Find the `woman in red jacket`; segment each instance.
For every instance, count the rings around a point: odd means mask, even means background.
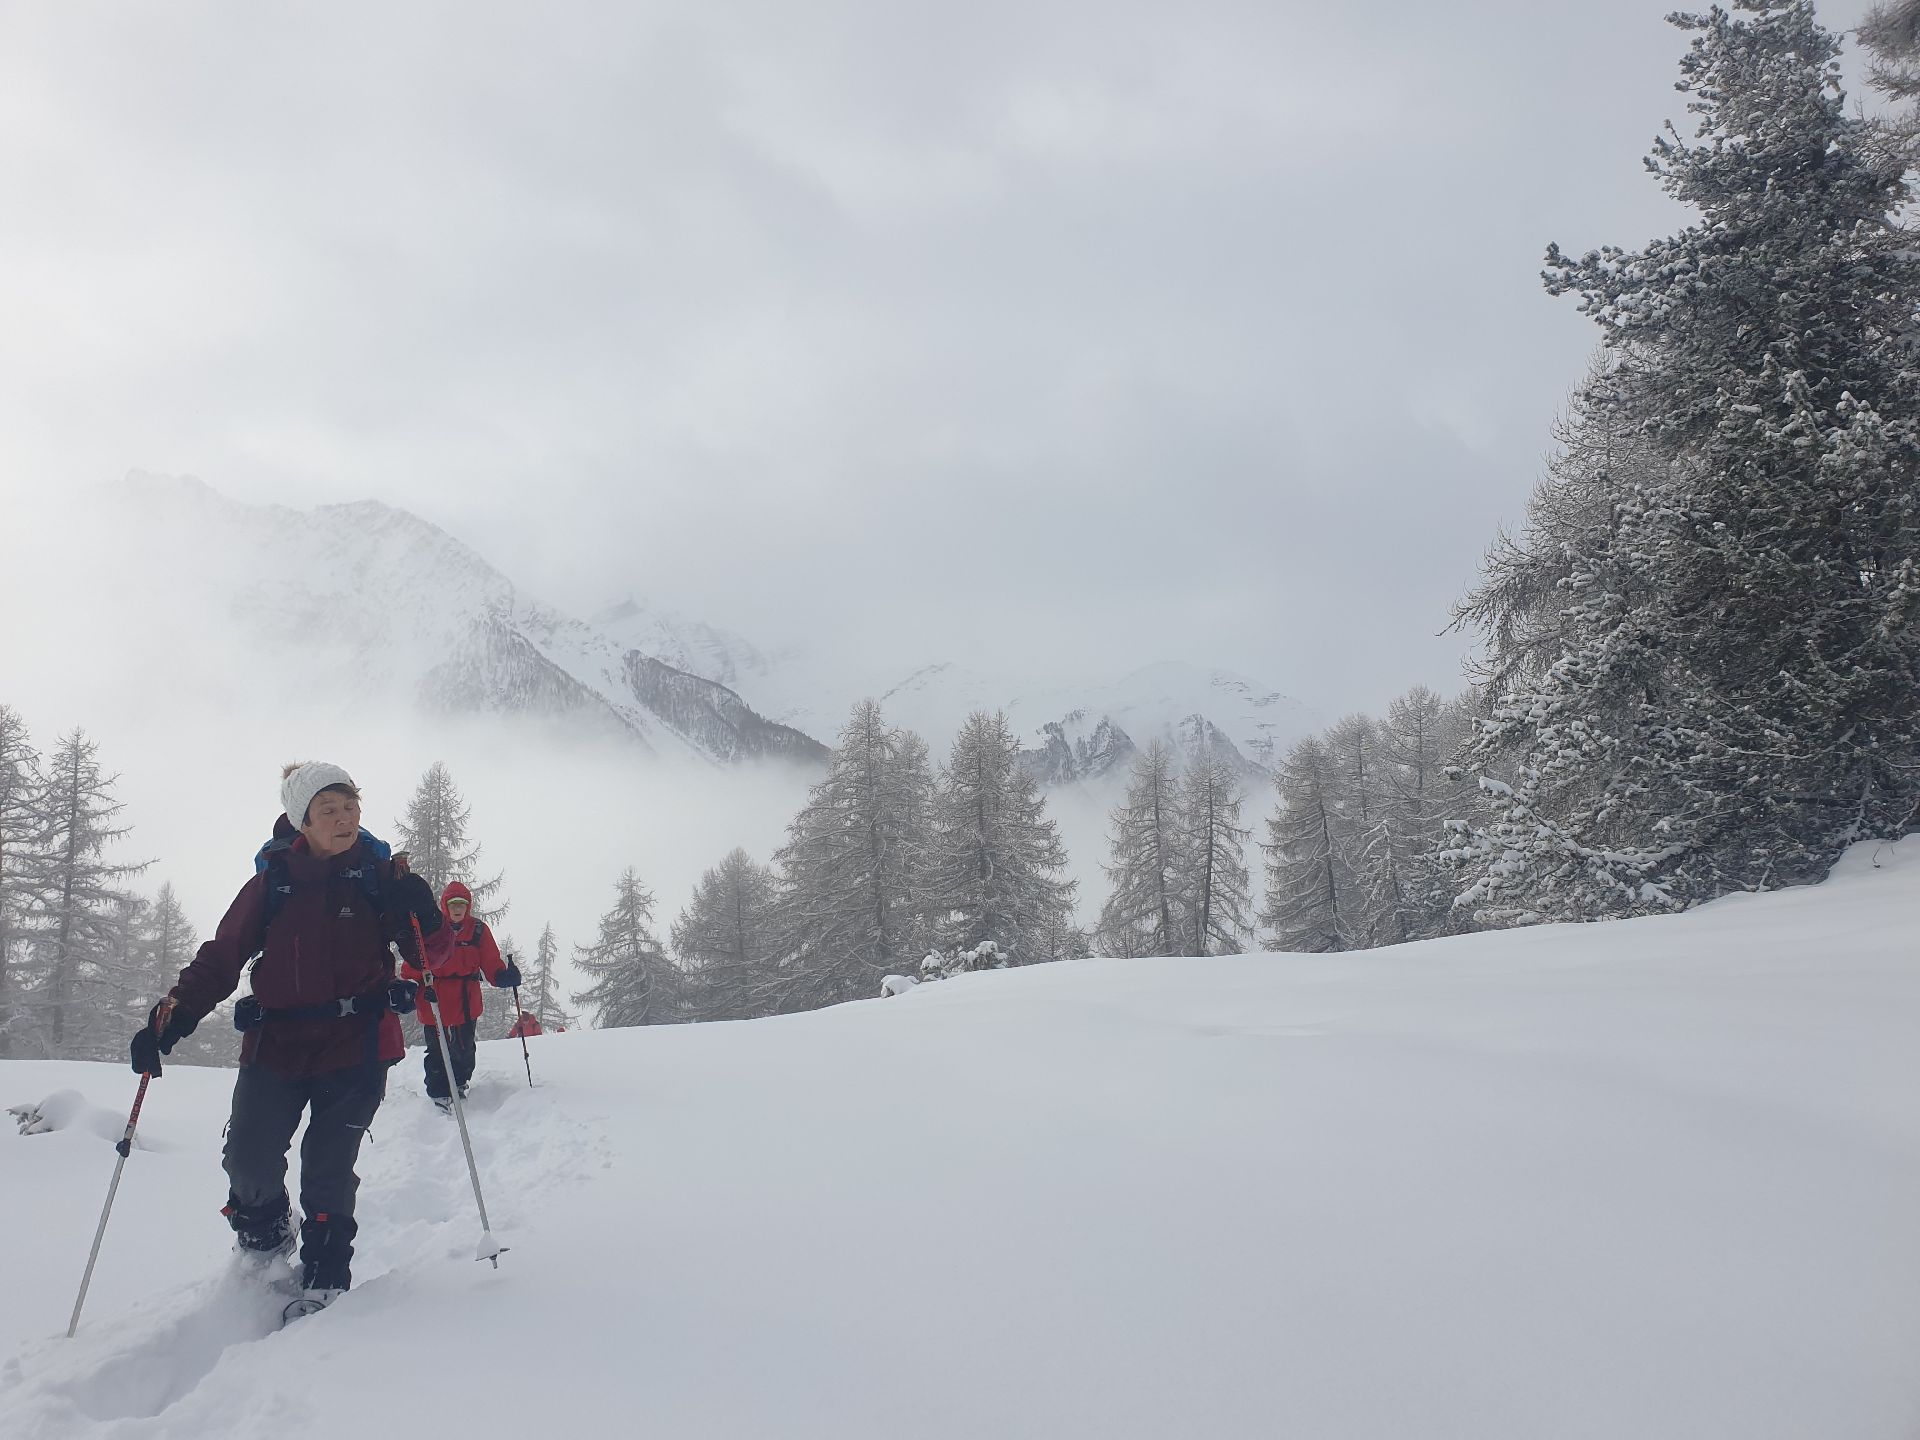
[[[444,887],[440,906],[451,939],[446,959],[430,961],[441,1023],[453,1069],[452,1083],[464,1098],[476,1063],[476,1028],[484,1007],[480,983],[482,975],[496,988],[510,988],[521,984],[521,975],[511,961],[503,962],[488,926],[471,913],[471,891],[457,880]],[[417,1001],[417,1012],[425,1030],[424,1076],[427,1093],[444,1112],[451,1109],[449,1078],[436,1033],[434,1015],[423,990]],[[407,979],[422,979],[422,970],[410,963],[402,969]]]
[[[396,991],[389,941],[412,953],[417,920],[431,965],[450,948],[429,887],[360,826],[360,795],[346,771],[332,764],[288,766],[280,789],[285,812],[224,919],[130,1043],[133,1069],[158,1077],[161,1056],[235,990],[244,968],[252,962],[252,993],[236,1007],[235,1022],[244,1033],[223,1162],[231,1184],[224,1212],[242,1250],[266,1260],[292,1249],[293,1226],[285,1183],[287,1150],[304,1112],[309,1118],[301,1155],[299,1236],[305,1309],[323,1305],[350,1286],[358,1148],[384,1094],[387,1069],[405,1053],[398,1013],[413,997]]]

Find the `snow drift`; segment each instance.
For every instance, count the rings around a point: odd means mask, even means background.
[[[906,1437],[1052,1436],[1897,1437],[1920,1428],[1920,843],[1853,851],[1823,887],[1727,900],[1675,918],[1464,937],[1351,956],[1085,962],[967,976],[816,1014],[740,1024],[538,1037],[529,1091],[515,1044],[484,1046],[473,1128],[496,1231],[512,1248],[497,1272],[470,1259],[478,1228],[454,1130],[420,1096],[417,1054],[399,1069],[364,1161],[357,1287],[329,1311],[275,1332],[269,1307],[224,1273],[219,1147],[228,1075],[181,1068],[157,1084],[78,1339],[59,1339],[114,1155],[87,1125],[0,1139],[8,1256],[0,1319],[0,1412],[13,1439],[440,1433],[452,1402],[463,1434]],[[110,1111],[130,1097],[133,1077],[108,1066],[0,1064],[0,1103],[30,1103],[65,1088]]]

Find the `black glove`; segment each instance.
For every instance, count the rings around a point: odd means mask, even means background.
[[[397,878],[389,890],[381,914],[384,935],[390,941],[399,943],[403,952],[418,965],[421,957],[413,954],[413,922],[417,919],[422,936],[435,934],[441,924],[441,916],[430,886],[421,876],[409,874]]]
[[[391,1009],[398,1014],[405,1014],[414,1010],[420,984],[411,980],[397,979],[388,984],[388,1002]]]
[[[147,1023],[133,1038],[130,1044],[130,1061],[133,1072],[157,1077],[163,1072],[159,1056],[168,1053],[179,1040],[191,1034],[198,1024],[197,1018],[190,1018],[176,1008],[172,1009],[163,1028],[160,1024],[161,1008],[168,1003],[163,1000],[150,1009]]]
[[[490,982],[497,988],[516,988],[522,983],[522,978],[515,963],[509,959]]]

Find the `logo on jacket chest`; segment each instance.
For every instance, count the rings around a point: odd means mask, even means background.
[[[345,919],[350,919],[354,918],[356,913],[350,904],[343,904],[338,911],[336,918]]]

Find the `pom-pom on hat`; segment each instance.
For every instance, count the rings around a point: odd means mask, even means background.
[[[316,794],[329,787],[343,786],[358,793],[348,773],[339,766],[324,762],[309,762],[292,768],[284,776],[281,788],[281,799],[289,822],[297,828],[304,826],[308,807]]]

